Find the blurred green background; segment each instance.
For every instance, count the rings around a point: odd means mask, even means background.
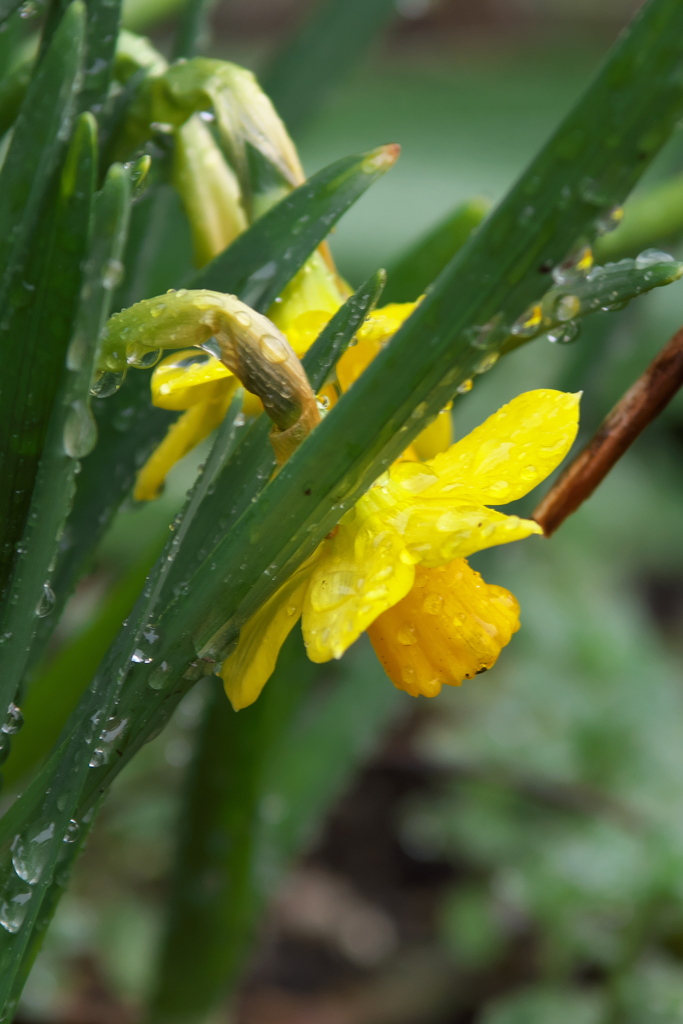
[[[488,580],[511,588],[521,602],[523,627],[492,671],[428,703],[393,691],[364,642],[328,674],[353,678],[340,707],[322,706],[294,725],[302,741],[284,765],[303,774],[320,771],[316,756],[335,759],[329,788],[338,798],[306,836],[307,850],[283,883],[263,883],[273,897],[239,995],[222,1019],[239,1024],[672,1024],[683,1019],[683,553],[681,543],[683,404],[678,399],[640,439],[591,500],[553,537],[486,552],[472,560]],[[383,37],[346,79],[332,90],[296,136],[308,173],[339,157],[391,141],[404,147],[398,166],[352,209],[331,239],[341,270],[353,284],[396,257],[464,198],[501,196],[581,91],[601,57],[638,4],[568,0],[397,0],[395,17]],[[179,791],[205,694],[200,689],[187,696],[170,728],[141,753],[115,785],[34,970],[22,1002],[22,1021],[120,1022],[135,1020],[153,968]],[[583,390],[582,436],[587,436],[683,320],[683,282],[639,299],[623,312],[595,315],[570,347],[537,342],[508,358],[453,407],[456,433],[462,435],[510,397],[536,386]],[[87,633],[108,585],[119,580],[168,524],[202,455],[177,467],[163,500],[144,509],[124,509],[101,550],[97,564],[67,609],[54,646]],[[222,0],[203,51],[261,69],[312,5],[292,0]],[[174,25],[168,8],[130,1],[129,20],[168,50]],[[263,829],[283,829],[289,812],[275,781],[262,800]],[[647,180],[683,168],[681,141],[673,140]],[[529,513],[539,494],[519,505]]]

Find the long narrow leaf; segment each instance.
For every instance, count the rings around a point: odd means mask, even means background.
[[[73,476],[76,460],[89,451],[96,440],[95,429],[88,405],[90,384],[100,329],[107,315],[113,282],[109,269],[112,261],[118,262],[125,240],[131,190],[130,170],[114,164],[95,203],[92,236],[76,329],[69,349],[68,362],[69,369],[60,405],[57,409],[51,439],[55,443],[47,451],[47,471],[51,478],[55,472]],[[17,834],[13,842],[11,859],[3,873],[3,895],[0,908],[0,1006],[4,1007],[12,996],[15,978],[21,971],[36,923],[40,920],[41,904],[50,887],[54,866],[62,850],[62,841],[69,832],[69,801],[62,799],[63,794],[78,793],[88,769],[87,762],[78,773],[63,774],[56,788],[43,793],[39,813],[40,825]],[[8,688],[4,680],[0,680],[0,686]]]
[[[18,270],[25,255],[30,235],[37,223],[43,201],[70,132],[74,111],[84,49],[85,9],[82,0],[74,0],[61,20],[44,60],[36,67],[16,122],[11,144],[0,173],[0,305],[5,306],[11,276]]]
[[[85,277],[73,335],[66,359],[66,367],[51,418],[32,501],[2,625],[7,641],[0,654],[0,706],[5,706],[15,698],[31,656],[32,643],[36,635],[36,620],[52,614],[55,602],[51,570],[71,505],[81,459],[96,446],[97,431],[90,407],[90,388],[100,331],[108,314],[112,288],[111,267],[119,265],[126,233],[130,200],[129,175],[115,164],[95,204],[93,230],[87,257]],[[95,157],[95,124],[91,114],[82,115],[85,139],[82,173],[71,185],[87,201],[94,185]]]

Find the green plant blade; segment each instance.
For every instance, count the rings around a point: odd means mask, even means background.
[[[3,767],[3,778],[6,786],[13,787],[32,771],[49,752],[58,739],[64,724],[89,684],[107,649],[116,637],[122,622],[130,612],[150,570],[162,547],[162,543],[159,539],[140,558],[113,589],[90,625],[43,667],[39,667],[22,704],[25,724],[13,739],[9,758]],[[167,540],[167,530],[164,530],[163,543]]]
[[[277,55],[263,77],[263,87],[291,132],[295,135],[323,104],[329,93],[362,57],[380,32],[397,13],[393,0],[321,0],[293,38]]]
[[[44,59],[36,67],[17,118],[11,144],[0,172],[0,305],[5,306],[10,281],[24,260],[30,237],[38,222],[43,201],[64,148],[64,139],[69,136],[73,118],[84,49],[85,9],[82,0],[74,0],[67,10],[59,25]]]
[[[256,221],[254,225],[191,279],[187,288],[202,288],[235,293],[247,304],[258,310],[267,310],[284,286],[326,236],[342,215],[367,189],[393,165],[397,156],[396,147],[381,147],[368,153],[341,159],[316,174]],[[275,259],[270,254],[274,249],[279,254]],[[283,247],[285,239],[290,243]]]
[[[186,0],[180,15],[173,51],[173,59],[188,58],[196,55],[206,32],[209,14],[213,5],[213,0]]]
[[[78,107],[80,111],[90,110],[96,117],[101,115],[112,75],[112,71],[121,17],[121,0],[85,0],[86,16],[85,49],[82,80],[80,84]],[[67,8],[68,0],[51,0],[42,32],[40,58],[52,42],[53,36]]]
[[[16,558],[30,504],[41,454],[64,365],[66,350],[71,336],[81,282],[81,264],[87,244],[95,159],[95,124],[91,117],[79,120],[61,176],[49,193],[49,207],[21,272],[12,276],[9,312],[0,327],[0,369],[3,397],[0,414],[0,588],[5,589]],[[69,254],[69,259],[60,259],[62,253]]]
[[[490,204],[486,199],[476,198],[461,204],[433,229],[420,239],[389,268],[387,285],[385,291],[385,302],[404,302],[416,300],[434,280],[465,243],[474,229],[478,227],[490,209]]]
[[[90,453],[97,441],[96,425],[90,407],[90,388],[100,332],[108,314],[113,283],[111,268],[119,265],[125,239],[130,203],[130,173],[118,165],[113,165],[94,204],[92,232],[85,265],[86,269],[73,333],[66,358],[66,366],[53,409],[42,454],[26,528],[23,535],[1,628],[6,640],[0,653],[0,706],[6,706],[15,699],[32,655],[33,640],[43,638],[36,630],[36,620],[53,614],[55,602],[51,570],[71,505],[81,458]],[[94,183],[96,143],[94,118],[88,114],[82,116],[84,156],[80,175],[73,175],[72,192],[86,202],[86,216]]]
[[[23,0],[0,0],[0,24],[3,24],[18,8]]]

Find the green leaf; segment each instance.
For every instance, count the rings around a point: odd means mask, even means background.
[[[364,154],[347,157],[335,162],[313,176],[261,217],[228,248],[194,276],[186,287],[196,289],[202,288],[235,293],[247,304],[260,311],[266,311],[306,259],[323,240],[342,215],[368,188],[392,166],[398,155],[397,146],[384,146]]]
[[[207,31],[209,13],[214,4],[214,0],[186,0],[179,18],[173,50],[173,59],[188,58],[195,56]]]
[[[263,76],[263,87],[291,132],[296,134],[322,106],[330,92],[362,57],[380,32],[396,14],[395,0],[320,0],[309,17],[291,40],[277,55]]]
[[[80,121],[60,179],[50,191],[48,209],[22,270],[13,275],[9,292],[9,311],[0,327],[0,376],[3,398],[0,404],[0,586],[5,590],[16,556],[15,547],[22,535],[50,417],[62,374],[66,349],[71,335],[81,281],[81,263],[87,242],[94,167],[94,123],[87,119]]]
[[[31,682],[26,699],[21,703],[25,721],[22,729],[13,737],[10,755],[3,768],[3,778],[6,786],[13,787],[32,770],[47,755],[58,739],[63,726],[89,684],[107,649],[116,637],[122,622],[129,614],[151,568],[163,545],[158,539],[128,571],[107,597],[91,623],[46,664],[40,667]],[[167,529],[163,530],[163,543],[167,538]]]
[[[102,112],[111,79],[121,17],[121,0],[85,0],[86,16],[85,49],[83,64],[83,74],[77,108],[81,111],[89,110],[99,118]],[[54,33],[63,16],[68,0],[51,0],[43,28],[41,43],[40,58],[52,41]]]
[[[38,222],[43,202],[64,149],[64,139],[69,136],[73,119],[84,45],[85,9],[82,0],[74,0],[67,10],[59,25],[45,57],[35,69],[16,122],[11,143],[0,173],[0,305],[5,307],[11,278],[18,272],[25,257],[31,234]]]
[[[90,383],[89,375],[74,374],[66,351],[74,330],[81,282],[81,264],[86,251],[97,162],[96,126],[92,115],[83,115],[78,121],[58,186],[52,220],[34,279],[29,265],[25,283],[32,283],[35,301],[25,319],[24,350],[38,371],[29,385],[25,424],[22,434],[24,452],[32,457],[16,460],[8,482],[24,484],[22,504],[15,503],[4,525],[19,529],[11,582],[0,615],[0,634],[3,638],[3,677],[0,681],[0,707],[5,708],[13,698],[22,679],[37,617],[51,612],[52,594],[49,584],[49,566],[57,549],[59,533],[69,510],[74,486],[74,465],[65,452],[65,424],[73,420],[73,403],[80,402]],[[37,419],[37,411],[44,417],[31,431],[32,416]],[[93,353],[97,334],[90,341]],[[69,259],[59,259],[59,254],[69,254]],[[30,514],[24,527],[27,506]]]
[[[18,9],[22,2],[22,0],[0,0],[0,25],[7,21],[14,11]]]
[[[126,234],[130,199],[130,173],[118,165],[113,165],[94,204],[92,229],[78,311],[44,445],[26,527],[21,538],[20,548],[0,629],[6,640],[0,655],[0,707],[6,707],[16,696],[31,658],[33,642],[43,638],[36,630],[36,620],[53,614],[55,603],[52,568],[72,501],[81,458],[90,453],[97,443],[97,429],[90,407],[90,390],[100,331],[108,315],[113,282],[112,269],[119,266]],[[94,183],[96,147],[96,126],[91,114],[82,115],[74,147],[74,169],[68,162],[65,171],[70,198],[78,197],[79,214],[84,227]]]
[[[389,268],[387,286],[384,293],[386,302],[404,302],[416,300],[436,278],[446,265],[465,243],[474,229],[478,227],[490,209],[490,204],[486,199],[475,198],[460,205],[433,229],[416,243]]]

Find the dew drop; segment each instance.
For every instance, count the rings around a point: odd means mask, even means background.
[[[126,360],[129,365],[139,369],[147,369],[156,365],[159,361],[162,355],[162,349],[150,349],[137,343],[128,346],[126,353]]]
[[[138,664],[148,664],[152,662],[153,658],[145,654],[142,650],[138,648],[133,653],[131,657],[131,662]]]
[[[102,273],[101,280],[102,287],[107,290],[113,290],[122,280],[124,269],[123,265],[120,260],[110,259],[105,262]]]
[[[151,672],[148,681],[149,687],[154,690],[160,690],[169,682],[171,665],[166,661],[162,661],[160,665]]]
[[[80,824],[74,819],[70,819],[63,837],[63,842],[68,843],[72,843],[77,841],[80,830]]]
[[[652,248],[650,248],[640,253],[635,259],[635,268],[641,270],[657,264],[664,263],[675,262],[673,257],[668,253]]]
[[[400,629],[397,635],[397,638],[400,644],[404,646],[412,646],[418,643],[417,638],[416,631],[414,626],[410,626]]]
[[[424,611],[429,614],[439,614],[443,608],[444,600],[442,596],[438,594],[430,594],[425,599],[423,605]]]
[[[468,378],[461,383],[456,389],[457,393],[461,394],[465,394],[471,391],[473,387],[473,382],[472,378]]]
[[[117,372],[111,371],[100,371],[95,377],[90,388],[90,394],[98,398],[104,398],[109,397],[117,392],[121,386],[126,376],[126,369]]]
[[[26,916],[28,909],[27,905],[31,898],[33,892],[29,891],[15,891],[13,895],[8,891],[6,897],[0,906],[0,926],[8,932],[15,935],[19,930]]]
[[[12,735],[18,733],[23,725],[24,721],[23,714],[18,706],[12,702],[7,709],[5,720],[0,729],[5,735]]]
[[[12,863],[15,871],[19,878],[31,885],[35,885],[40,879],[49,859],[50,853],[50,841],[55,835],[55,822],[50,822],[40,826],[32,834],[15,836],[12,846]]]
[[[97,439],[97,427],[89,406],[81,399],[72,402],[64,424],[63,439],[64,450],[67,456],[74,459],[79,459],[88,455],[96,445]]]
[[[479,375],[484,373],[491,369],[495,365],[499,358],[499,352],[490,352],[481,359],[474,367],[474,372]]]
[[[50,614],[54,607],[56,598],[54,592],[47,582],[43,584],[42,592],[36,608],[35,613],[38,617],[43,618]]]
[[[570,294],[559,297],[554,306],[553,313],[554,317],[561,322],[565,322],[571,320],[579,314],[581,309],[581,302],[577,295]]]
[[[279,364],[285,362],[288,356],[288,351],[284,339],[271,335],[265,335],[259,339],[259,344],[264,357],[270,362],[274,364]]]

